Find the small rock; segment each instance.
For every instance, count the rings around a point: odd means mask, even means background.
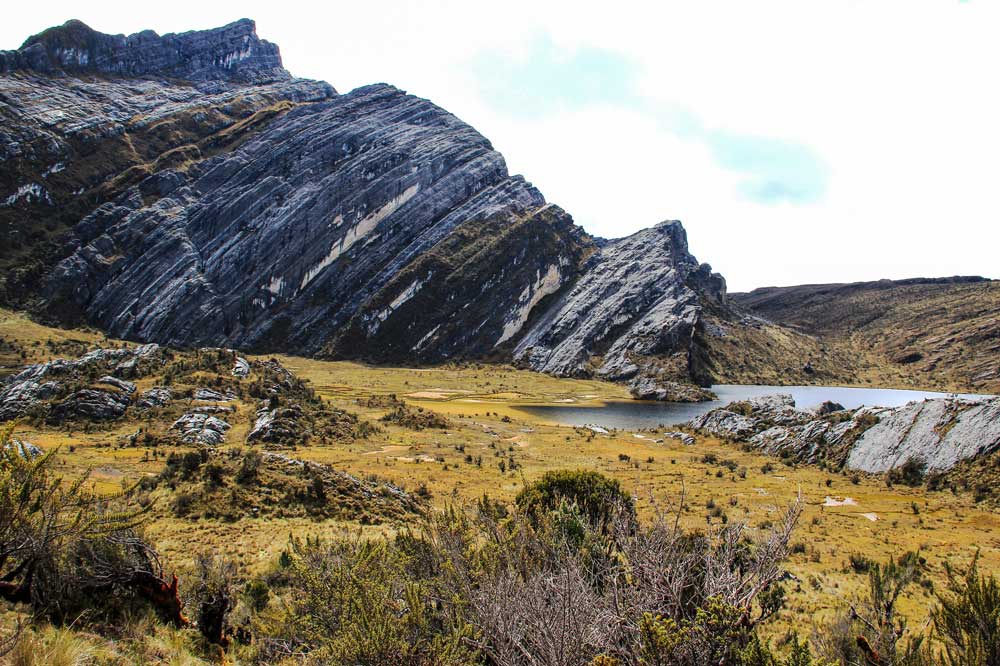
[[[206,388],[199,388],[194,391],[193,398],[195,400],[221,402],[234,400],[234,396],[221,393],[221,392]]]
[[[154,387],[142,393],[137,402],[138,406],[145,409],[151,409],[165,406],[172,398],[172,392],[169,388],[163,387]]]

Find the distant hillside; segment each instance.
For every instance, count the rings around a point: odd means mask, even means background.
[[[993,393],[1000,392],[1000,282],[979,277],[950,277],[857,283],[771,287],[730,295],[735,302],[763,318],[817,337],[829,346],[853,353],[862,361],[858,379],[887,385],[932,387]]]

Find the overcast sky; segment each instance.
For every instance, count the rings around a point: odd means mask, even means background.
[[[665,219],[683,220],[693,253],[725,275],[732,292],[770,285],[967,274],[1000,277],[1000,80],[1000,3],[993,0],[808,1],[572,2],[290,2],[66,2],[51,0],[8,7],[0,24],[0,48],[17,48],[28,35],[75,17],[106,33],[129,33],[148,28],[162,33],[214,27],[244,17],[255,19],[259,36],[280,45],[285,65],[294,75],[324,79],[341,91],[382,80],[435,102],[481,130],[505,156],[511,171],[524,175],[593,234],[616,238]]]

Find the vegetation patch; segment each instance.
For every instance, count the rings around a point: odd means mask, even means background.
[[[307,517],[316,520],[330,519],[356,521],[369,525],[404,520],[418,515],[423,509],[420,500],[392,484],[375,478],[361,479],[326,465],[311,463],[280,454],[233,448],[224,453],[211,452],[206,449],[169,454],[160,475],[142,481],[141,488],[167,501],[174,516],[188,520],[211,519],[234,521],[242,519]]]

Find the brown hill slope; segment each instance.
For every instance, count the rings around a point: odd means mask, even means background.
[[[817,337],[828,346],[857,356],[859,382],[993,393],[1000,392],[1000,282],[977,277],[947,278],[762,288],[751,292],[732,295],[733,300],[763,318]]]

